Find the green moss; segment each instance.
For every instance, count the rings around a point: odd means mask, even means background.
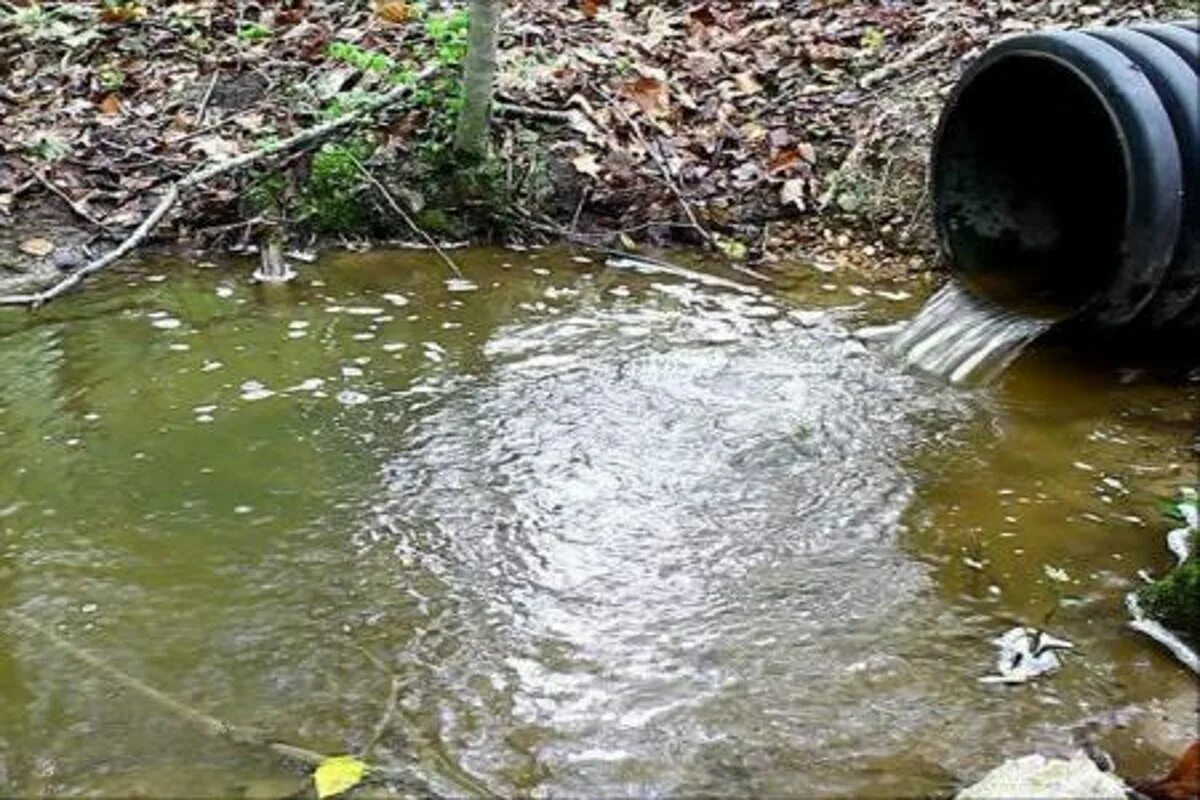
[[[1189,637],[1195,642],[1200,642],[1200,548],[1200,531],[1192,534],[1192,556],[1166,576],[1141,590],[1140,597],[1143,605],[1148,614],[1173,630]]]

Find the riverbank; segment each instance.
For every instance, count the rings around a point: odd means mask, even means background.
[[[541,242],[568,239],[605,246],[702,244],[751,263],[793,258],[894,276],[929,269],[936,261],[923,180],[927,146],[943,98],[966,63],[999,36],[1033,28],[1115,24],[1181,14],[1177,3],[945,2],[877,7],[851,2],[706,2],[671,11],[654,4],[589,0],[563,7],[525,0],[506,5],[493,160],[464,172],[445,155],[466,18],[451,4],[296,0],[274,8],[201,0],[185,3],[47,3],[12,7],[1,34],[0,284],[37,283],[73,269],[120,241],[150,213],[167,186],[205,165],[255,152],[362,105],[432,62],[443,66],[403,100],[354,131],[288,155],[268,167],[221,176],[186,196],[155,232],[155,241],[202,249],[246,249],[278,231],[296,248],[420,238],[396,208],[403,207],[419,229],[441,240]]]

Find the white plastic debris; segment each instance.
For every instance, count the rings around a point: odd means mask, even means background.
[[[1019,684],[1056,670],[1062,665],[1055,651],[1074,648],[1071,643],[1035,629],[1018,625],[992,641],[999,649],[996,674],[983,676],[979,680],[984,683]]]
[[[1122,781],[1111,773],[1101,771],[1083,751],[1078,751],[1069,759],[1049,758],[1036,754],[1007,761],[987,774],[982,780],[960,792],[956,797],[960,800],[980,800],[988,798],[1094,798],[1120,800],[1127,797],[1129,789]]]

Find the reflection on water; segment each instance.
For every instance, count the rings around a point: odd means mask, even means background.
[[[451,282],[435,259],[403,252],[326,258],[291,288],[255,289],[231,272],[184,268],[162,283],[151,275],[64,302],[36,317],[0,316],[0,604],[21,610],[204,711],[328,753],[361,747],[384,709],[388,680],[359,648],[382,660],[403,682],[400,720],[374,751],[379,762],[414,766],[437,787],[458,791],[475,775],[499,794],[914,794],[944,791],[1012,754],[1065,742],[1070,728],[1099,713],[1190,691],[1189,680],[1149,644],[1122,631],[1121,597],[1139,568],[1166,565],[1154,500],[1192,478],[1186,448],[1196,394],[1149,380],[1125,384],[1046,352],[1027,357],[994,388],[964,392],[913,378],[848,332],[860,322],[902,318],[902,295],[885,287],[806,286],[806,269],[781,277],[778,287],[747,286],[725,275],[592,262],[564,252],[475,251],[461,256],[468,280]],[[286,786],[287,768],[232,745],[209,740],[29,639],[0,628],[0,791],[245,796]],[[1055,677],[1015,691],[978,684],[994,658],[989,639],[1017,622],[1046,626],[1079,646]],[[1146,770],[1163,761],[1156,739],[1135,728],[1110,741],[1124,762]]]

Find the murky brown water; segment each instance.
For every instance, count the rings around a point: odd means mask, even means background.
[[[1076,364],[1069,353],[1033,351],[992,388],[960,390],[902,373],[881,343],[859,342],[849,331],[913,313],[912,287],[860,286],[799,267],[768,287],[736,273],[642,271],[551,253],[461,253],[469,283],[450,282],[436,259],[410,252],[330,257],[304,271],[300,285],[268,292],[249,285],[238,271],[175,266],[166,281],[144,272],[29,316],[11,311],[0,322],[0,607],[18,609],[196,708],[323,752],[355,751],[382,715],[389,681],[362,648],[402,678],[401,712],[373,759],[412,770],[438,792],[463,793],[476,782],[497,793],[554,796],[900,794],[945,793],[1011,755],[1070,746],[1070,730],[1100,713],[1131,708],[1132,722],[1102,739],[1134,775],[1161,767],[1173,742],[1151,712],[1196,692],[1194,683],[1151,643],[1123,630],[1122,596],[1141,570],[1168,566],[1157,501],[1197,478],[1189,448],[1198,397],[1186,384]],[[0,627],[0,794],[286,795],[296,772],[247,749],[210,739],[34,637]],[[1061,671],[1027,687],[980,685],[995,656],[988,639],[1019,622],[1044,626],[1078,645]]]

